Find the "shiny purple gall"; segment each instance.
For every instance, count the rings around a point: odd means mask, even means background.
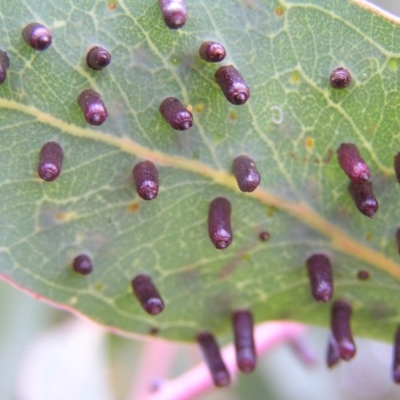
[[[208,230],[211,241],[217,249],[222,250],[227,248],[231,244],[232,240],[232,233],[230,217],[231,215],[231,206],[230,201],[223,197],[218,197],[211,201],[209,208],[208,221]]]
[[[134,166],[133,172],[133,177],[138,195],[143,199],[147,201],[155,199],[157,197],[159,188],[158,171],[155,165],[150,161],[143,161]]]
[[[220,87],[227,100],[231,103],[235,105],[242,105],[249,99],[250,95],[250,91],[242,76],[238,70],[232,65],[220,67],[215,73],[215,79],[217,83]]]
[[[38,176],[45,181],[49,182],[53,181],[58,178],[60,174],[62,169],[63,157],[64,156],[62,147],[59,143],[51,141],[44,144],[41,149],[39,155]]]
[[[49,29],[40,23],[35,22],[29,24],[23,29],[22,34],[24,41],[30,46],[34,49],[40,51],[46,50],[51,45],[52,41],[52,35]]]
[[[85,119],[88,124],[96,126],[102,125],[106,121],[108,113],[106,107],[102,98],[100,94],[90,89],[85,89],[87,90],[82,91],[77,100],[79,105],[81,108]]]
[[[142,307],[147,313],[152,315],[156,315],[162,312],[164,308],[164,303],[158,291],[154,285],[150,277],[146,275],[137,275],[132,281],[132,287],[134,294],[138,300]]]

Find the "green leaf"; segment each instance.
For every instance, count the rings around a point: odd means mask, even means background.
[[[257,322],[270,319],[292,319],[328,326],[331,304],[317,304],[311,296],[304,260],[315,251],[328,253],[334,269],[335,298],[344,298],[352,304],[354,312],[353,326],[356,334],[390,340],[400,319],[400,265],[394,233],[400,224],[400,193],[393,169],[393,155],[400,150],[399,121],[400,27],[394,19],[372,12],[363,2],[343,0],[258,0],[230,2],[210,0],[188,2],[189,19],[181,30],[170,30],[164,25],[157,1],[65,1],[50,2],[18,0],[0,3],[0,47],[9,54],[11,62],[6,81],[0,86],[0,274],[6,279],[61,306],[75,310],[120,332],[147,334],[156,330],[161,337],[192,341],[197,332],[207,329],[220,334],[231,334],[231,312],[239,308],[251,308]],[[348,193],[348,180],[337,163],[336,150],[342,142],[356,143],[371,169],[373,187],[381,207],[372,220],[359,213]],[[198,46],[207,39],[223,43],[228,53],[223,64],[233,64],[240,70],[251,90],[250,100],[243,106],[234,106],[227,102],[213,78],[217,67],[198,58]],[[233,242],[227,250],[217,251],[208,238],[207,219],[209,202],[218,195],[228,198],[232,205]],[[130,281],[138,273],[150,274],[165,302],[165,311],[156,317],[146,314],[133,296]],[[159,169],[160,189],[157,199],[145,202],[137,195],[132,178],[132,167],[141,160],[153,160]],[[187,132],[172,131],[157,111],[163,98],[174,96],[193,108],[194,126]],[[51,140],[61,143],[65,155],[62,173],[55,182],[44,182],[36,176],[40,146]],[[232,159],[242,153],[253,157],[263,181],[254,193],[241,193],[231,172]],[[80,91],[90,88],[102,94],[110,116],[101,127],[88,126],[76,101]],[[53,43],[47,51],[36,52],[22,40],[21,29],[32,21],[42,22],[53,32]],[[84,64],[87,50],[93,45],[102,45],[112,53],[112,64],[102,71],[93,71]],[[339,91],[329,87],[329,73],[340,65],[352,72],[352,85]],[[81,276],[71,269],[72,258],[81,253],[90,253],[95,267],[91,275]],[[357,277],[358,270],[369,270],[370,280],[360,281]],[[272,237],[267,243],[259,240],[258,234],[266,229]]]

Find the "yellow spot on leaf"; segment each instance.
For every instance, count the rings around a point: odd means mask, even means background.
[[[298,71],[294,71],[291,75],[290,78],[290,82],[294,84],[298,84],[300,81],[300,75]]]
[[[314,147],[315,142],[314,138],[308,137],[307,137],[305,141],[305,144],[308,149],[313,149]]]
[[[200,103],[195,105],[195,110],[196,112],[201,113],[204,109],[204,105]]]
[[[55,219],[59,222],[64,222],[62,223],[68,222],[72,220],[78,216],[78,213],[73,211],[74,212],[60,213],[59,213],[55,215]]]

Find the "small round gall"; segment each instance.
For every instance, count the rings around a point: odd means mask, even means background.
[[[186,0],[159,0],[160,9],[165,23],[168,28],[173,29],[177,29],[181,28],[185,25],[187,18]]]
[[[74,259],[73,264],[73,270],[83,275],[87,275],[87,274],[91,273],[93,268],[92,261],[88,255],[82,254],[83,255],[79,255]]]
[[[333,70],[330,76],[330,84],[333,88],[337,89],[341,89],[345,88],[349,86],[351,82],[351,75],[349,71],[343,68],[335,68],[337,69]]]
[[[176,130],[182,131],[187,130],[192,127],[193,123],[193,117],[191,112],[186,109],[183,105],[178,99],[173,97],[165,98],[160,105],[159,110],[162,116],[171,127]]]
[[[104,123],[107,118],[108,113],[106,107],[100,94],[90,89],[85,89],[87,90],[82,91],[77,100],[79,105],[83,111],[84,117],[87,123],[91,125],[98,126]]]
[[[250,92],[248,87],[239,71],[232,65],[220,67],[215,73],[215,79],[217,83],[220,87],[227,100],[231,103],[235,105],[242,105],[248,100],[250,96]]]
[[[99,46],[95,46],[88,51],[86,59],[88,67],[89,67],[95,70],[101,70],[109,65],[111,61],[111,54],[105,49]]]
[[[48,28],[41,24],[35,22],[29,24],[23,29],[22,34],[23,38],[27,44],[36,50],[41,51],[45,50],[51,45],[52,41],[52,35]]]
[[[38,172],[38,176],[45,181],[49,182],[53,181],[58,178],[61,172],[63,160],[63,150],[61,146],[56,142],[46,142],[42,147],[40,151],[39,158]]]
[[[212,41],[207,41],[202,43],[199,49],[199,54],[200,56],[204,61],[213,63],[220,62],[224,59],[226,55],[226,51],[224,47],[220,44],[216,42]]]
[[[261,181],[260,175],[253,160],[249,157],[245,155],[242,155],[237,157],[233,160],[232,169],[234,175],[236,179],[239,189],[243,192],[251,192],[255,190],[259,185]]]

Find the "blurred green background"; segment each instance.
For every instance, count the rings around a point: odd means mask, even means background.
[[[196,346],[149,344],[109,334],[93,324],[77,318],[30,297],[5,283],[0,281],[0,400],[146,400],[141,391],[150,386],[156,387],[163,376],[171,377],[179,375],[201,360]],[[260,358],[256,371],[248,376],[239,376],[238,381],[228,389],[216,389],[209,393],[196,398],[196,400],[320,400],[394,400],[400,398],[400,387],[393,384],[390,376],[392,349],[390,345],[357,338],[357,356],[351,363],[342,363],[331,371],[325,366],[325,357],[328,331],[311,326],[302,343],[314,354],[314,362],[308,364],[301,360],[290,344],[280,345]],[[375,0],[374,3],[400,17],[400,0]]]

